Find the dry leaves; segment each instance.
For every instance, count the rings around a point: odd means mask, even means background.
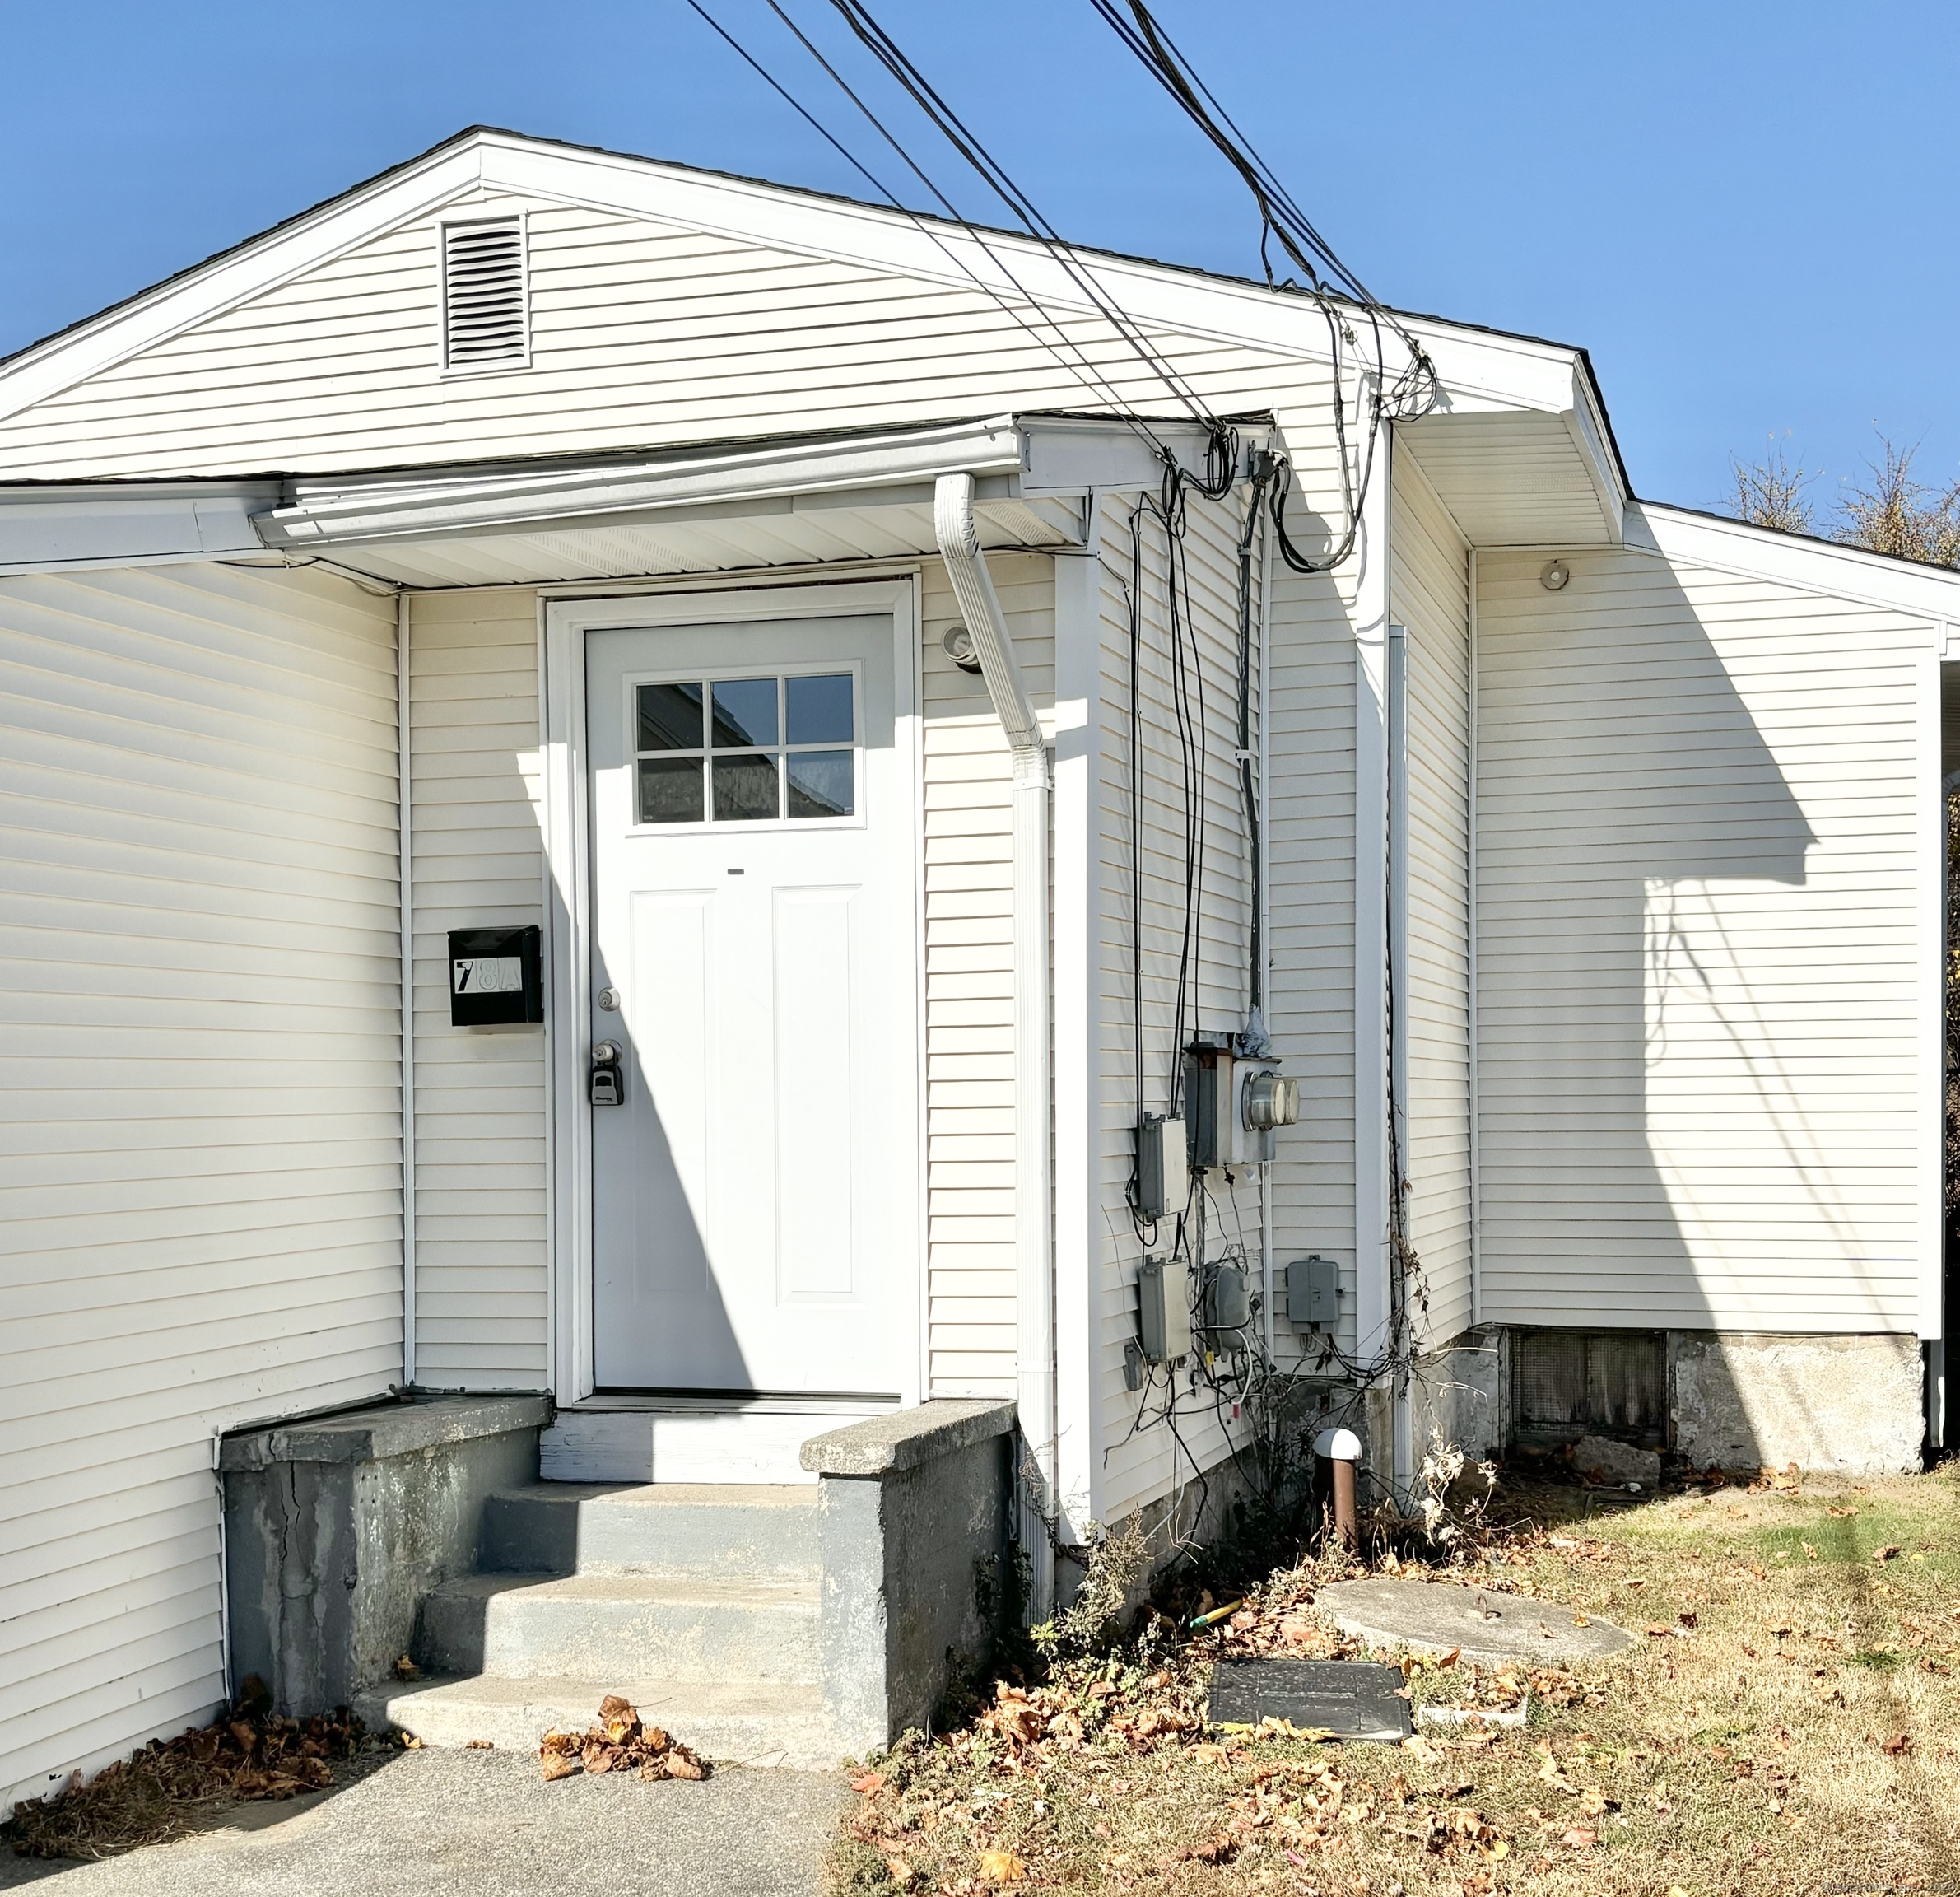
[[[15,1807],[11,1828],[15,1850],[29,1856],[100,1858],[182,1834],[190,1808],[199,1801],[224,1796],[247,1801],[278,1801],[328,1787],[334,1782],[331,1762],[377,1744],[346,1708],[302,1721],[272,1715],[270,1694],[257,1675],[247,1676],[231,1713],[209,1727],[189,1729],[170,1741],[154,1741],[129,1760],[110,1764],[84,1786],[77,1773],[59,1790],[40,1800],[23,1800]]]
[[[979,1853],[980,1874],[987,1881],[1003,1885],[1019,1883],[1025,1879],[1027,1867],[1024,1861],[1009,1849],[984,1849]]]
[[[651,1782],[669,1779],[701,1780],[710,1776],[710,1767],[691,1750],[658,1726],[643,1724],[635,1708],[622,1697],[608,1694],[601,1701],[598,1721],[582,1735],[555,1729],[546,1733],[539,1750],[545,1778],[551,1782],[578,1774],[599,1775],[615,1771],[635,1771],[641,1779]]]

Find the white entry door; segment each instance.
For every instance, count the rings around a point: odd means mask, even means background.
[[[585,637],[591,906],[591,1044],[619,1049],[620,1103],[590,1106],[595,1382],[599,1389],[896,1396],[902,1391],[919,1247],[911,1181],[917,1172],[916,961],[909,771],[895,743],[894,623],[888,614],[593,630]]]

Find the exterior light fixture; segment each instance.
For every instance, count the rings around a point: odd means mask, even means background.
[[[977,675],[982,671],[970,631],[964,624],[956,626],[945,633],[942,641],[943,648],[952,660],[961,671]]]
[[[1570,570],[1562,561],[1554,559],[1543,569],[1540,575],[1540,583],[1547,591],[1557,592],[1566,587],[1571,577]]]

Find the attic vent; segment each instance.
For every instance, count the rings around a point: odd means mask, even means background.
[[[444,366],[448,370],[462,371],[525,366],[528,359],[526,263],[522,220],[513,218],[445,225],[442,229],[444,294]]]

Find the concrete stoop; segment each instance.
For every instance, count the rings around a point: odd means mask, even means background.
[[[421,1601],[413,1656],[431,1677],[364,1695],[356,1709],[372,1723],[388,1721],[435,1746],[486,1741],[500,1749],[531,1749],[552,1725],[583,1731],[608,1693],[619,1693],[698,1750],[725,1760],[817,1769],[832,1767],[846,1749],[826,1710],[820,1646],[819,1485],[654,1485],[631,1487],[538,1483],[494,1493],[486,1502],[478,1571],[436,1586]]]

